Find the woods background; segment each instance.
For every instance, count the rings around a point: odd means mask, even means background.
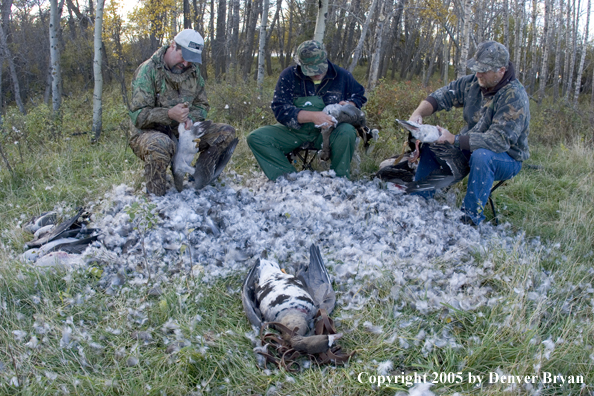
[[[443,84],[465,73],[465,61],[483,40],[497,40],[508,47],[519,78],[533,99],[540,101],[546,96],[563,99],[570,104],[576,103],[580,93],[592,93],[593,59],[590,30],[590,0],[544,0],[536,1],[472,0],[336,0],[328,4],[324,40],[330,60],[352,71],[358,64],[366,68],[364,84],[371,90],[380,79],[410,80],[416,77],[426,84],[437,75]],[[124,101],[131,74],[138,65],[183,28],[194,28],[205,37],[204,77],[233,82],[257,77],[258,46],[264,45],[265,74],[274,75],[290,64],[298,43],[313,37],[319,7],[326,5],[316,1],[290,0],[221,0],[208,2],[199,0],[140,0],[124,19],[123,1],[106,0],[103,18],[101,66],[106,83],[120,82]],[[54,109],[59,106],[60,99],[90,88],[93,84],[94,28],[103,0],[80,3],[76,0],[2,0],[0,42],[2,112],[7,105],[16,104],[22,114],[28,106],[50,101],[54,90]],[[58,63],[51,61],[50,50],[56,51]]]

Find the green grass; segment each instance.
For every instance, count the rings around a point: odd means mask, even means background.
[[[381,283],[367,281],[359,293],[373,297],[362,311],[342,311],[340,305],[332,316],[342,319],[339,330],[345,333],[340,343],[345,350],[356,352],[349,365],[315,367],[294,375],[271,367],[268,373],[257,367],[247,332],[252,331],[243,313],[239,291],[243,273],[207,285],[187,275],[162,285],[163,295],[148,297],[148,286],[124,288],[112,297],[97,285],[99,267],[68,272],[56,269],[41,271],[13,259],[12,252],[20,252],[28,237],[18,226],[31,216],[58,206],[65,215],[81,205],[99,211],[98,201],[115,185],[126,183],[142,194],[142,165],[127,146],[126,134],[119,126],[126,116],[116,89],[106,92],[103,136],[92,146],[89,134],[71,135],[90,130],[89,93],[65,102],[60,134],[52,134],[46,107],[31,108],[26,118],[10,111],[5,118],[1,142],[14,173],[9,173],[2,161],[0,170],[0,394],[14,395],[96,394],[115,395],[264,394],[273,386],[282,395],[391,395],[409,388],[404,384],[377,387],[356,381],[361,371],[375,376],[379,362],[393,361],[392,375],[419,373],[468,373],[485,377],[499,369],[503,374],[532,375],[539,369],[556,374],[584,376],[586,385],[556,385],[543,388],[541,395],[585,395],[594,391],[594,343],[592,273],[594,230],[594,151],[580,136],[592,136],[572,111],[551,107],[533,108],[532,156],[524,170],[495,193],[495,201],[503,221],[510,222],[512,230],[524,230],[527,238],[541,236],[542,248],[527,259],[520,252],[495,245],[473,258],[479,263],[492,263],[496,271],[483,280],[499,298],[477,311],[462,311],[446,306],[438,312],[423,315],[411,306],[406,294],[407,287],[423,287],[414,281],[394,289],[394,274],[386,273]],[[229,168],[244,175],[259,170],[245,143],[245,135],[260,125],[273,121],[268,105],[275,80],[267,78],[265,93],[259,96],[251,84],[208,84],[212,118],[236,126],[241,139]],[[406,117],[427,92],[415,83],[385,83],[369,95],[369,125],[381,127],[381,138],[371,156],[362,155],[361,177],[369,177],[381,160],[400,151],[405,134],[393,126],[393,117]],[[431,389],[438,394],[528,395],[527,389],[498,383],[476,388],[466,382],[458,384],[438,384]],[[421,330],[449,333],[459,347],[436,347],[423,354],[424,341],[415,340]],[[163,336],[174,337],[162,326],[175,320],[179,333],[193,344],[168,355]],[[454,130],[459,126],[459,111],[435,116],[435,122]],[[536,298],[528,292],[546,277],[554,279],[545,297]],[[134,330],[151,332],[153,339],[147,344],[132,337]],[[363,328],[364,320],[383,327],[383,334],[372,334]],[[129,320],[132,310],[142,312],[146,320],[142,325]],[[437,259],[432,265],[439,271],[458,264]],[[69,347],[59,347],[67,327],[73,330]],[[559,341],[546,359],[545,340]],[[35,349],[25,345],[34,333],[39,340]],[[12,333],[17,329],[29,333],[21,341]],[[553,128],[563,128],[564,139],[558,140]],[[47,332],[38,335],[33,328],[46,324]],[[547,125],[547,114],[555,114],[556,120]],[[128,358],[138,358],[138,365],[128,365]],[[15,377],[21,386],[9,385]],[[397,337],[410,344],[405,349]],[[560,249],[547,250],[557,243]]]

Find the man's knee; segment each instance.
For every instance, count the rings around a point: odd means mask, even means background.
[[[247,136],[246,141],[249,147],[251,148],[264,145],[266,142],[266,140],[264,136],[266,132],[267,131],[263,128],[259,128],[253,131]]]
[[[142,134],[132,137],[129,144],[136,156],[145,162],[150,160],[157,159],[164,161],[170,161],[174,154],[175,154],[176,146],[172,139],[163,133],[155,131],[147,131]]]
[[[491,165],[491,159],[495,153],[493,151],[486,149],[478,149],[473,151],[470,158],[470,164],[471,170],[474,168],[478,168],[482,169]]]
[[[356,129],[350,124],[342,123],[338,125],[333,133],[336,135],[335,139],[342,141],[347,141],[353,145],[356,139],[357,135]]]

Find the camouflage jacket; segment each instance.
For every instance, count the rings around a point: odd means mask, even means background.
[[[522,85],[513,75],[513,64],[507,69],[512,71],[512,76],[507,84],[498,89],[494,94],[484,94],[481,90],[475,75],[467,75],[456,80],[432,93],[427,99],[434,106],[434,111],[445,110],[449,111],[454,107],[463,107],[463,117],[467,124],[460,132],[460,143],[462,148],[469,143],[467,147],[472,151],[481,148],[487,149],[497,153],[506,152],[514,159],[518,161],[523,161],[529,158],[528,140],[530,116],[529,101],[526,91]]]
[[[168,117],[168,110],[178,104],[186,102],[190,104],[189,118],[195,121],[205,120],[209,107],[204,87],[204,82],[197,64],[192,64],[187,70],[180,74],[173,73],[166,68],[163,57],[170,44],[167,44],[158,50],[147,60],[140,65],[135,72],[132,83],[132,99],[129,113],[133,126],[138,129],[153,129],[165,131],[169,127],[176,128],[178,123]]]
[[[290,66],[281,72],[275,89],[271,108],[278,122],[293,129],[300,129],[302,124],[297,121],[297,116],[300,110],[294,104],[294,99],[311,96],[320,96],[326,105],[338,103],[342,101],[351,101],[360,109],[367,101],[364,87],[356,81],[350,72],[328,61],[328,71],[320,84],[316,85],[311,79],[303,74],[300,66]]]

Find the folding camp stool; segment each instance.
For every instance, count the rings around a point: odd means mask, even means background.
[[[301,145],[286,155],[287,158],[291,164],[297,165],[297,159],[301,160],[302,165],[301,170],[312,170],[312,163],[315,158],[317,153],[319,150],[315,147],[314,142],[306,142]]]
[[[488,199],[488,201],[491,207],[493,214],[495,225],[498,227],[499,223],[496,211],[492,197],[493,192],[498,188],[503,185],[504,182],[511,180],[512,179],[508,179],[504,180],[501,180],[491,188],[490,193]]]

